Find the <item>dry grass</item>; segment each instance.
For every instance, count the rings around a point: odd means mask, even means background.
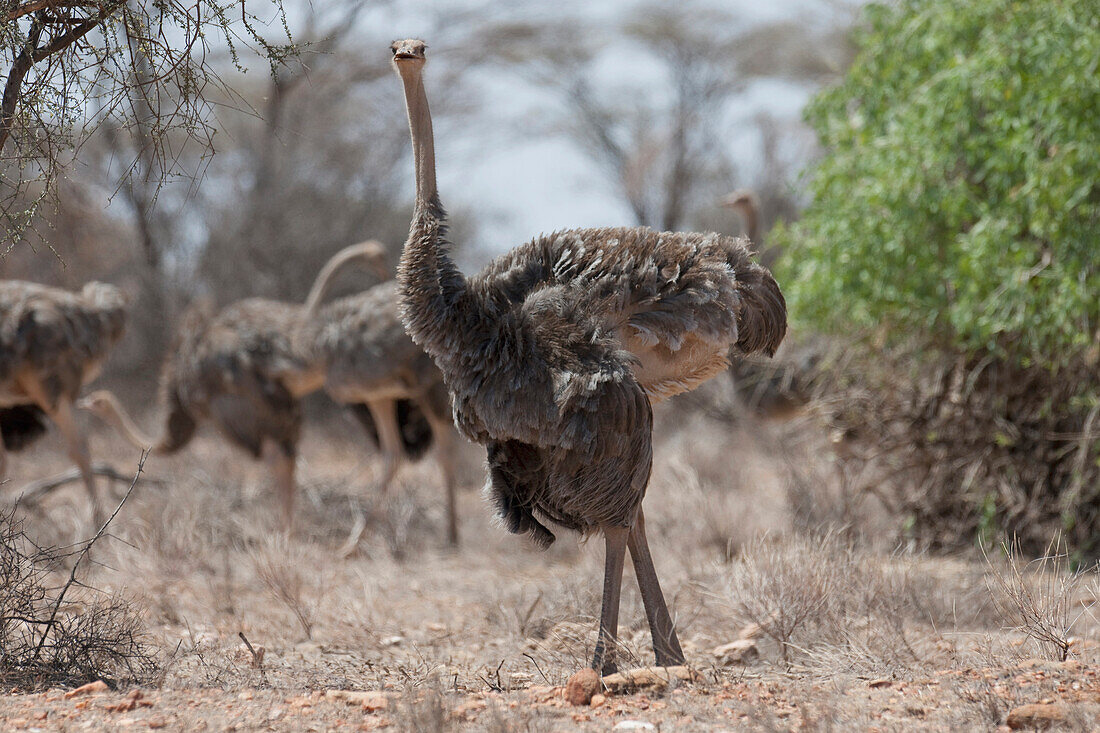
[[[1063,544],[1056,539],[1042,557],[1030,561],[1022,558],[1018,548],[1007,544],[1001,546],[1002,558],[995,560],[986,555],[985,559],[990,571],[987,575],[989,589],[997,608],[1009,625],[1035,642],[1044,657],[1064,661],[1070,657],[1075,631],[1090,621],[1097,622],[1098,600],[1098,573],[1096,567],[1086,570],[1074,567]]]
[[[84,581],[143,608],[150,639],[164,663],[157,681],[162,690],[215,689],[237,694],[328,689],[382,690],[397,695],[387,715],[396,730],[556,731],[576,724],[569,711],[528,705],[528,690],[563,684],[592,654],[599,600],[603,542],[579,542],[564,531],[549,552],[538,552],[494,527],[477,489],[482,481],[476,449],[466,456],[459,508],[464,544],[457,552],[447,549],[437,467],[430,459],[401,470],[385,502],[371,493],[379,463],[350,436],[310,429],[301,449],[299,514],[294,535],[283,535],[264,466],[250,463],[215,440],[201,438],[179,456],[153,459],[146,470],[169,485],[135,493]],[[876,704],[865,695],[867,679],[920,680],[946,670],[1007,669],[1032,656],[1096,661],[1095,572],[1067,574],[1065,564],[1028,564],[1019,558],[982,562],[980,557],[934,557],[911,549],[883,551],[861,507],[820,507],[841,493],[844,481],[827,461],[812,465],[815,442],[789,442],[786,428],[730,426],[703,415],[672,415],[659,413],[655,468],[646,503],[650,542],[689,663],[704,674],[705,682],[653,698],[648,720],[691,720],[686,730],[735,729],[764,730],[836,730],[878,726]],[[942,713],[896,711],[897,720],[935,718],[946,728],[1003,718],[1007,697],[989,698],[977,678],[939,687],[953,709]],[[628,563],[621,613],[621,658],[628,664],[652,663],[651,639]],[[73,542],[82,496],[61,490],[25,521],[30,536]],[[750,621],[762,624],[761,657],[747,666],[720,667],[709,649],[732,640]],[[17,455],[13,465],[30,476],[67,466],[56,445]],[[343,560],[336,555],[361,506],[371,517],[358,554]],[[133,455],[98,434],[93,451],[122,465]],[[1051,646],[1030,629],[1049,631],[1064,646]],[[240,640],[265,649],[261,666]],[[802,484],[790,483],[792,465],[804,470]],[[1041,699],[1021,693],[1015,703]]]
[[[101,678],[119,682],[141,681],[149,678],[155,667],[154,650],[148,645],[141,614],[135,605],[119,595],[99,592],[87,584],[60,581],[64,571],[85,555],[84,547],[73,549],[39,547],[28,536],[12,512],[1,512],[0,517],[0,684],[18,689],[29,689],[58,684],[79,684]]]

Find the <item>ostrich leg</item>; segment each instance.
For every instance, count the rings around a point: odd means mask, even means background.
[[[657,666],[683,665],[685,660],[669,613],[658,580],[646,537],[644,517],[640,506],[634,526],[630,531],[627,542],[633,563],[652,636]]]
[[[616,657],[617,631],[621,584],[629,531],[627,527],[603,527],[605,539],[605,571],[599,633],[591,665],[592,668],[604,675],[613,673],[617,671]]]
[[[396,413],[396,401],[391,399],[381,400],[376,399],[365,402],[372,414],[378,431],[380,445],[383,455],[383,473],[378,486],[379,493],[384,497],[398,469],[403,451]]]
[[[383,473],[378,486],[379,498],[384,499],[399,465],[402,447],[396,412],[396,401],[388,399],[365,400],[364,405],[369,409],[377,431],[379,444],[383,457]],[[344,558],[349,557],[356,549],[368,522],[367,512],[361,509],[348,536],[337,552],[338,556]]]
[[[454,428],[450,422],[433,414],[426,404],[421,406],[433,432],[433,438],[436,442],[435,451],[435,457],[442,474],[446,494],[447,514],[447,541],[450,546],[457,547],[459,540],[456,499],[454,441]]]
[[[39,403],[47,414],[55,423],[63,435],[67,445],[69,457],[77,466],[82,478],[92,506],[92,521],[98,527],[104,518],[103,509],[101,505],[96,487],[86,436],[74,421],[71,404],[62,397],[55,408],[48,408],[45,401]]]
[[[7,477],[6,475],[7,461],[7,453],[2,433],[0,431],[0,482],[4,481]]]
[[[262,447],[267,462],[271,467],[271,471],[274,478],[276,491],[281,507],[284,528],[289,534],[293,528],[295,496],[296,491],[295,482],[295,456],[288,453],[283,447],[269,438],[265,438]]]

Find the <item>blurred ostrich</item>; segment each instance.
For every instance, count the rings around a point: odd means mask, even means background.
[[[738,189],[722,200],[722,205],[735,211],[742,220],[744,236],[759,249],[761,243],[759,239],[760,234],[759,213],[759,198],[754,192],[748,189]]]
[[[49,417],[58,427],[66,440],[69,457],[76,463],[91,501],[94,521],[99,522],[102,512],[95,484],[86,437],[74,421],[72,407],[82,387],[98,375],[110,349],[121,337],[125,324],[125,298],[113,285],[90,282],[78,293],[22,281],[0,281],[0,480],[6,476],[6,449],[18,450],[32,442],[45,431],[44,417]]]
[[[302,424],[301,398],[324,385],[324,371],[303,345],[303,328],[317,312],[337,273],[351,261],[361,260],[385,278],[384,251],[379,243],[370,241],[351,246],[336,254],[318,274],[304,306],[256,298],[236,302],[213,316],[200,307],[192,308],[184,316],[161,372],[159,396],[165,415],[162,433],[153,437],[140,430],[111,392],[99,391],[90,394],[78,403],[116,427],[131,444],[162,454],[175,453],[190,441],[200,420],[209,420],[234,445],[271,464],[285,525],[289,529],[293,520],[296,451]]]
[[[603,532],[606,547],[602,610],[592,668],[614,671],[620,587],[625,554],[630,550],[659,665],[681,664],[685,660],[660,588],[646,538],[641,505],[651,470],[651,403],[691,389],[726,368],[731,344],[746,352],[773,353],[786,333],[786,309],[780,290],[767,270],[751,262],[746,241],[713,234],[655,232],[646,228],[613,228],[563,231],[538,238],[498,258],[474,278],[466,279],[447,255],[446,216],[437,194],[432,127],[422,76],[426,44],[416,39],[392,44],[393,63],[404,85],[416,169],[416,204],[398,271],[404,320],[411,336],[435,359],[453,396],[455,422],[464,434],[488,447],[489,490],[508,530],[527,533],[542,547],[555,539],[543,520],[585,533]]]
[[[337,300],[316,313],[309,328],[314,358],[323,371],[325,391],[337,402],[352,406],[356,414],[381,447],[384,461],[380,490],[384,496],[404,456],[416,460],[434,441],[436,459],[443,475],[447,506],[447,542],[452,545],[458,545],[453,446],[455,438],[449,398],[439,370],[431,359],[406,333],[398,312],[400,295],[393,281],[381,284],[361,293]],[[365,518],[361,515],[342,551],[345,555],[354,548],[365,525]]]
[[[797,415],[809,401],[814,370],[821,357],[818,345],[802,344],[793,356],[788,349],[779,359],[766,361],[758,357],[731,359],[730,374],[738,400],[746,411],[768,419],[785,420]],[[750,189],[738,189],[722,200],[722,205],[735,211],[741,218],[745,235],[757,250],[761,249],[760,214],[759,197]],[[762,249],[760,256],[761,262],[770,268],[782,252],[775,246]]]

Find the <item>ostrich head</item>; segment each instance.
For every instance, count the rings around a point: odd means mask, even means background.
[[[87,394],[75,403],[77,408],[88,411],[100,417],[106,417],[111,414],[114,403],[114,399],[112,395],[105,390],[97,390]]]
[[[366,267],[382,280],[388,279],[390,275],[386,262],[386,250],[377,240],[369,240],[354,246],[355,255],[362,260]]]
[[[426,59],[425,53],[427,45],[424,41],[417,39],[396,40],[390,45],[394,65],[398,68],[404,65],[414,65],[419,68],[425,63]]]
[[[726,207],[741,211],[751,208],[759,208],[759,203],[756,194],[750,190],[746,189],[740,189],[732,193],[721,201],[722,205]]]

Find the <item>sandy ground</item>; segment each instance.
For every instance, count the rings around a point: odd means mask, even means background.
[[[813,442],[790,453],[791,433],[784,426],[730,425],[702,414],[666,409],[659,414],[655,470],[645,508],[658,567],[695,681],[598,697],[593,705],[571,706],[561,692],[571,674],[585,667],[594,642],[603,546],[562,533],[550,551],[539,552],[495,526],[479,493],[482,457],[472,445],[462,460],[461,548],[446,548],[438,473],[431,459],[404,468],[387,498],[371,490],[378,463],[349,418],[336,416],[311,425],[301,449],[299,513],[294,534],[282,534],[263,464],[251,462],[208,432],[177,456],[150,458],[144,476],[81,577],[99,594],[122,594],[140,607],[159,669],[138,684],[73,697],[54,687],[0,696],[2,728],[34,730],[332,730],[336,729],[546,731],[569,730],[991,730],[1013,721],[1011,710],[1035,703],[1073,729],[1095,729],[1100,690],[1095,577],[1079,577],[1060,595],[1071,618],[1069,659],[1029,637],[997,594],[996,567],[977,558],[938,558],[902,551],[875,530],[883,520],[865,512],[855,550],[844,551],[804,527],[836,518],[835,498],[825,478],[810,498],[817,514],[792,505],[788,468],[817,456]],[[79,488],[69,486],[25,514],[28,530],[40,544],[69,544],[86,535],[87,506]],[[647,624],[628,568],[621,615],[624,668],[652,662]],[[26,481],[68,468],[55,432],[30,450],[13,456],[9,501]],[[780,609],[793,627],[783,646],[775,627],[759,634],[753,655],[742,664],[720,659],[713,651]],[[138,457],[107,430],[95,431],[92,452],[126,472]],[[357,553],[344,559],[336,553],[361,508],[371,516]],[[264,652],[259,662],[240,637]]]

